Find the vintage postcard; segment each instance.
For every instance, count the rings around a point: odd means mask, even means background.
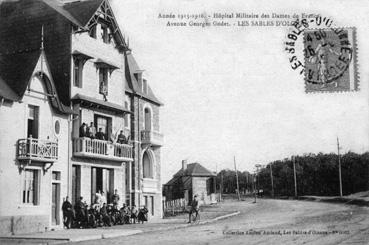
[[[365,0],[346,1],[342,0],[301,1],[231,0],[0,0],[0,197],[0,244],[11,244],[287,244],[369,244],[369,50],[368,39],[369,5]]]

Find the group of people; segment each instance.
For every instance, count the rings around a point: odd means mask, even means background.
[[[79,129],[79,137],[87,137],[93,139],[104,140],[108,140],[108,139],[107,135],[103,132],[102,128],[99,128],[97,132],[93,122],[91,122],[89,126],[86,123],[82,123],[82,124]],[[123,130],[120,130],[120,133],[117,138],[117,143],[122,144],[128,144],[129,138],[128,138],[124,135]]]
[[[138,210],[134,204],[131,208],[124,204],[120,209],[118,206],[119,196],[116,189],[112,197],[113,203],[107,205],[104,193],[99,191],[96,195],[95,203],[89,206],[83,199],[81,196],[74,206],[70,203],[68,196],[65,199],[62,206],[64,226],[68,229],[71,228],[92,228],[122,224],[129,224],[138,222],[143,224],[147,219],[148,211],[146,207],[139,209]]]
[[[79,129],[79,137],[87,137],[92,139],[107,140],[107,138],[105,134],[102,130],[102,128],[99,128],[99,131],[97,132],[93,122],[91,122],[89,126],[85,123],[82,123],[82,124]]]

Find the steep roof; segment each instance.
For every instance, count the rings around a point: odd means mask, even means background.
[[[125,47],[125,43],[116,22],[109,4],[107,0],[93,0],[79,1],[64,5],[58,4],[57,0],[22,0],[16,1],[10,0],[0,1],[0,60],[1,64],[0,77],[5,89],[5,82],[7,90],[12,89],[18,100],[24,93],[40,51],[41,39],[41,30],[43,27],[44,33],[44,49],[54,83],[59,96],[60,102],[67,107],[70,105],[70,89],[64,89],[70,87],[71,75],[71,36],[72,28],[76,26],[86,30],[86,25],[103,2],[113,23],[114,29],[117,30],[114,35],[120,50]],[[22,67],[22,72],[19,72],[19,67]]]
[[[0,75],[4,82],[20,97],[22,97],[30,79],[34,68],[37,61],[40,56],[41,38],[42,28],[44,31],[44,50],[50,69],[51,74],[60,98],[61,103],[68,106],[70,102],[69,90],[64,87],[69,87],[70,77],[71,56],[70,47],[70,34],[72,26],[77,23],[70,15],[53,1],[49,0],[28,0],[26,1],[4,1],[0,3],[0,46],[1,66]]]
[[[148,89],[147,94],[143,93],[142,90],[142,85],[140,85],[136,78],[134,74],[138,72],[142,72],[142,71],[139,67],[134,57],[131,52],[132,51],[127,51],[125,55],[125,70],[126,74],[125,74],[127,82],[126,84],[126,88],[127,92],[132,92],[130,93],[136,94],[158,105],[163,105],[163,103],[159,101],[159,100],[154,94],[150,86],[148,84]]]
[[[89,0],[85,1],[77,1],[71,2],[64,4],[63,8],[68,12],[76,19],[81,23],[81,25],[85,27],[91,19],[94,14],[97,10],[104,0]]]
[[[31,51],[18,53],[6,54],[0,54],[0,76],[5,84],[6,83],[8,88],[12,90],[16,97],[12,96],[14,100],[18,101],[22,98],[40,56],[41,50],[37,49]],[[22,72],[19,72],[20,67],[22,68]]]
[[[174,177],[165,184],[164,185],[168,186],[172,186],[173,184],[173,186],[177,184],[178,184],[178,183],[180,179],[180,177]]]
[[[174,176],[174,177],[187,176],[194,176],[209,177],[216,176],[215,174],[198,163],[190,163],[192,164],[187,164],[187,167],[185,171],[182,170],[184,169],[180,169]]]

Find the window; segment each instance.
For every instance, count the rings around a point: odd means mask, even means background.
[[[82,84],[83,70],[84,60],[80,58],[76,58],[75,56],[74,61],[74,86],[81,88],[82,88]]]
[[[55,181],[60,181],[61,179],[61,175],[60,171],[53,171],[52,174],[52,180]]]
[[[99,77],[100,89],[99,93],[105,95],[105,96],[108,95],[108,68],[99,67]]]
[[[108,31],[108,26],[104,25],[101,26],[102,30],[102,36],[103,42],[108,44],[109,42],[110,44],[110,39]]]
[[[98,133],[101,127],[101,129],[105,136],[105,140],[107,140],[110,138],[112,127],[112,120],[111,118],[99,115],[95,115],[94,122],[95,120],[96,129]]]
[[[148,93],[147,82],[147,80],[145,79],[143,79],[143,91],[146,95]]]
[[[147,131],[151,131],[151,114],[149,109],[147,108],[146,107],[144,111],[145,117],[145,130]]]
[[[96,38],[96,25],[92,25],[94,26],[90,27],[89,32],[89,36],[93,38]]]
[[[26,169],[23,171],[22,196],[22,203],[27,204],[39,205],[38,204],[39,195],[38,197],[39,184],[39,171],[37,170]]]
[[[59,135],[60,133],[60,122],[61,121],[57,120],[55,122],[54,130],[56,135]]]
[[[143,205],[147,207],[148,203],[148,196],[144,196],[144,201]]]
[[[28,112],[27,131],[27,137],[32,138],[38,138],[38,131],[39,113],[39,107],[30,105],[28,107]]]
[[[146,178],[153,178],[153,173],[151,160],[147,152],[145,152],[143,156],[143,177]]]

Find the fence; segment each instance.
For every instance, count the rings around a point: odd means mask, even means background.
[[[174,216],[181,213],[185,213],[186,211],[187,201],[183,198],[179,199],[178,199],[167,201],[163,201],[163,205],[164,217],[173,216]]]

